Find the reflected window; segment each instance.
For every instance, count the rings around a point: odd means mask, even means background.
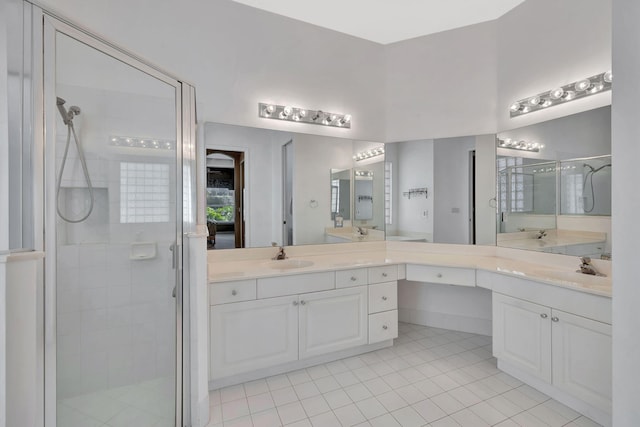
[[[169,222],[169,203],[170,191],[169,187],[170,175],[169,164],[132,162],[120,162],[120,223],[136,223]]]

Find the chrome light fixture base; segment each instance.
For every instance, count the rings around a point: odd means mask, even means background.
[[[503,148],[522,151],[533,152],[538,153],[540,149],[544,148],[544,144],[541,144],[536,142],[532,142],[521,140],[514,140],[510,138],[507,138],[503,140],[499,139],[497,140],[499,148]]]
[[[258,113],[259,117],[280,120],[310,124],[314,124],[349,129],[351,128],[351,116],[347,114],[325,112],[321,110],[310,110],[303,108],[264,103],[258,103],[259,108]]]
[[[509,109],[511,118],[519,116],[536,111],[548,108],[552,106],[561,104],[593,95],[610,90],[612,86],[612,72],[608,71],[603,73],[573,82],[517,101],[512,104]]]

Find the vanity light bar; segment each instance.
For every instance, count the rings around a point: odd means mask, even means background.
[[[610,70],[603,73],[590,77],[532,96],[514,102],[510,107],[510,116],[511,118],[523,115],[528,113],[589,96],[612,89],[612,73]]]
[[[535,142],[529,142],[522,140],[518,141],[510,138],[507,138],[503,140],[498,139],[498,144],[499,148],[504,148],[523,151],[534,152],[539,152],[545,145]]]
[[[259,117],[280,120],[322,125],[327,126],[351,129],[351,115],[326,112],[319,110],[308,110],[303,108],[279,105],[263,103],[259,103]]]
[[[374,157],[382,155],[384,155],[385,151],[383,147],[378,147],[380,148],[377,148],[361,152],[360,152],[353,156],[353,159],[357,161],[363,160]]]
[[[145,138],[122,136],[109,136],[109,145],[115,146],[137,148],[145,148],[156,149],[171,150],[175,150],[175,141],[152,138]]]
[[[358,177],[373,177],[373,171],[363,170],[358,170],[354,172],[354,175]]]

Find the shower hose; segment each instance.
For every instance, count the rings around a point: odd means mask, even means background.
[[[94,193],[93,188],[89,174],[85,156],[80,141],[77,136],[72,120],[69,119],[66,124],[67,126],[67,135],[64,153],[60,169],[58,174],[56,194],[56,209],[59,216],[65,221],[69,223],[79,223],[87,219],[92,213],[94,206]],[[70,219],[63,214],[60,208],[60,194],[62,177],[66,164],[72,134],[78,152],[78,156],[80,161],[85,179],[88,186],[90,201],[90,205],[87,213],[79,219]]]

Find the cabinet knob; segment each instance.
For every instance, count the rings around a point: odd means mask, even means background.
[[[388,327],[387,325],[383,325],[382,327],[385,331],[386,329],[387,331]]]
[[[385,301],[388,299],[386,296],[382,296],[382,300]]]
[[[299,302],[298,304],[298,301],[293,301],[293,305],[296,306],[298,306]]]
[[[442,278],[442,273],[438,273],[437,276],[437,278]]]
[[[540,316],[541,318],[545,319],[549,316],[545,313],[541,313]]]
[[[300,303],[302,305],[306,305],[306,302],[303,300],[301,300]]]
[[[553,318],[552,316],[551,320],[554,322],[558,322],[559,320],[559,318],[554,316]]]
[[[357,282],[357,278],[355,276],[351,276],[350,280],[355,282],[356,280]]]
[[[237,295],[237,291],[235,290],[236,289],[232,290],[231,294],[233,295],[231,296],[235,296]]]
[[[382,275],[382,277],[386,277],[385,278],[389,275],[387,273],[383,272]]]

